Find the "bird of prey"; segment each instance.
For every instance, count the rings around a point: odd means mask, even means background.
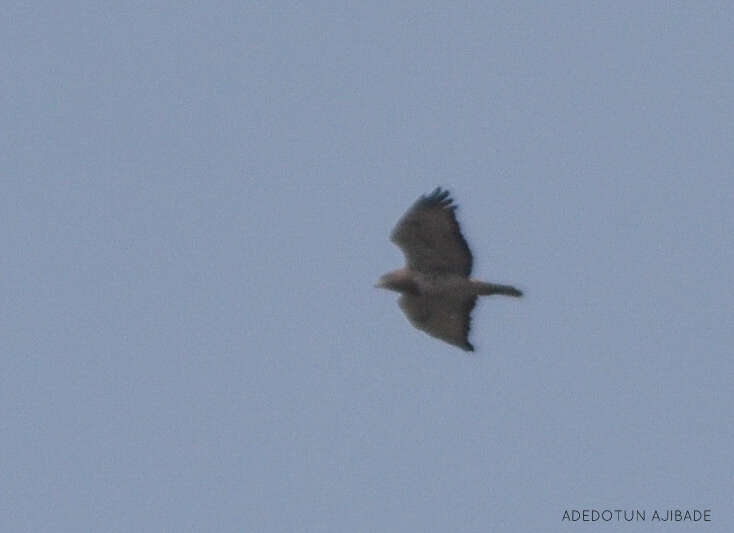
[[[424,331],[428,334],[467,351],[473,351],[474,347],[468,340],[472,312],[478,296],[498,294],[516,297],[522,296],[522,292],[511,286],[484,282],[470,278],[473,259],[471,252],[461,232],[455,214],[456,206],[448,192],[438,187],[431,194],[421,196],[400,219],[391,234],[391,240],[401,248],[406,258],[407,267],[383,275],[376,286],[401,293],[398,304],[413,326]]]

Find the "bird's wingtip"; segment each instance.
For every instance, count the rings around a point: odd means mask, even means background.
[[[455,209],[455,205],[453,205],[453,200],[448,190],[438,185],[431,193],[422,195],[418,200],[429,205],[437,205],[444,208]]]

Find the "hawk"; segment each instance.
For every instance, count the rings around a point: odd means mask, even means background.
[[[473,259],[472,254],[461,232],[455,214],[456,206],[448,192],[438,187],[431,194],[421,196],[400,219],[391,234],[391,240],[401,248],[406,258],[407,267],[383,275],[376,286],[401,293],[398,304],[413,326],[424,331],[428,334],[467,351],[473,351],[474,347],[468,339],[471,322],[471,314],[478,296],[497,294],[516,297],[522,296],[522,292],[512,286],[484,282],[470,278]]]

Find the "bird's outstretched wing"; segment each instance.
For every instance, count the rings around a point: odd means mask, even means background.
[[[448,191],[437,188],[429,195],[420,197],[403,216],[392,231],[391,240],[397,244],[405,254],[408,268],[430,274],[445,274],[449,273],[470,276],[472,266],[472,254],[461,232],[455,214],[456,207]]]
[[[471,312],[476,302],[476,296],[472,296],[460,298],[449,298],[445,297],[404,295],[397,301],[407,317],[414,326],[437,338],[468,351],[473,351],[475,347],[467,340],[471,324]]]

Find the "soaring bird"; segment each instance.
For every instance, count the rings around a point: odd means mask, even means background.
[[[447,191],[438,187],[431,193],[420,197],[400,219],[391,234],[391,240],[400,247],[406,257],[407,267],[383,275],[375,286],[401,293],[398,304],[413,326],[424,331],[428,334],[467,351],[473,351],[474,347],[468,339],[471,322],[471,314],[478,296],[498,294],[516,297],[522,296],[522,292],[512,286],[484,282],[470,278],[473,260],[472,254],[462,234],[455,215],[456,206]]]

